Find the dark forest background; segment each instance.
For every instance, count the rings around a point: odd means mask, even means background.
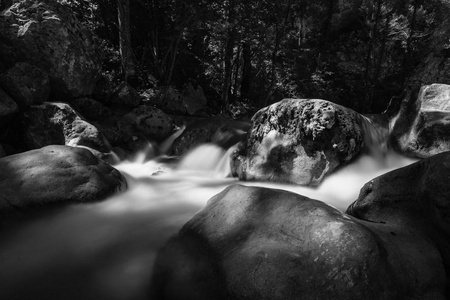
[[[225,1],[207,0],[65,0],[74,10],[81,21],[91,28],[98,37],[98,42],[102,51],[104,72],[114,83],[125,79],[142,93],[161,86],[172,86],[182,89],[186,84],[200,85],[206,93],[210,106],[218,112],[234,115],[245,112],[251,115],[255,110],[287,97],[306,98],[322,98],[348,107],[362,113],[379,113],[385,110],[391,98],[402,93],[408,86],[416,68],[429,53],[436,32],[441,31],[450,12],[450,1],[434,0],[371,0],[319,0],[315,1],[297,0],[229,0]]]

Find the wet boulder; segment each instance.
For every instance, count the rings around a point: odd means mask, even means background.
[[[361,153],[364,143],[364,130],[362,126],[362,117],[354,111],[330,102],[318,99],[284,99],[257,112],[252,119],[252,126],[247,137],[246,143],[241,144],[232,156],[232,174],[243,180],[271,181],[293,183],[303,185],[318,185],[326,175],[332,172],[337,168],[346,164]]]
[[[105,153],[110,152],[109,143],[100,131],[93,125],[83,119],[73,110],[71,106],[65,103],[59,103],[54,102],[50,103],[44,103],[40,105],[33,105],[26,111],[23,117],[24,131],[24,141],[30,149],[39,148],[50,145],[85,146]]]
[[[19,62],[15,66],[4,73],[0,75],[0,85],[14,100],[19,106],[23,110],[29,106],[35,104],[39,104],[48,100],[50,93],[49,75],[37,67],[26,63]]]
[[[402,101],[400,109],[398,113],[391,122],[391,142],[397,150],[408,155],[423,158],[429,157],[442,152],[450,150],[450,85],[440,84],[423,85],[417,96],[412,92]]]
[[[360,299],[374,300],[385,299],[446,299],[446,278],[449,268],[445,257],[450,243],[446,237],[449,224],[436,222],[438,215],[447,212],[430,203],[425,211],[413,201],[407,211],[410,222],[401,224],[386,218],[383,223],[377,218],[366,221],[348,215],[322,202],[281,190],[236,185],[226,189],[209,200],[206,207],[192,218],[159,252],[152,277],[151,299],[272,299],[333,299],[337,300]],[[390,214],[397,206],[390,207],[386,200],[386,206],[378,211],[379,206],[374,206],[374,213]],[[407,206],[412,193],[406,193],[397,200]],[[412,176],[424,176],[413,167],[407,171]],[[399,182],[390,183],[386,182],[393,191]],[[401,190],[411,186],[404,181]]]
[[[89,202],[101,200],[126,188],[126,181],[119,171],[95,157],[89,150],[74,147],[54,145],[9,156],[0,159],[0,188],[2,192],[0,198],[0,212],[17,211],[23,211],[40,207],[50,206],[55,204]]]
[[[25,61],[38,67],[45,71],[49,76],[52,93],[56,98],[61,98],[66,100],[92,94],[101,73],[101,62],[98,49],[92,33],[82,24],[76,18],[69,5],[61,4],[61,1],[45,0],[36,1],[32,0],[23,1],[15,1],[12,6],[0,13],[0,38],[2,42],[0,49],[0,66],[7,68],[13,67],[15,63]]]
[[[164,112],[157,108],[150,105],[145,104],[141,104],[136,108],[129,113],[124,116],[124,120],[126,120],[136,131],[141,133],[147,137],[147,139],[158,141],[161,141],[168,137],[172,133],[173,127],[172,120]]]

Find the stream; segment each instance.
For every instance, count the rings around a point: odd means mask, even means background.
[[[166,157],[155,157],[148,159],[148,151],[139,155],[132,161],[124,161],[115,166],[126,177],[129,184],[129,190],[99,203],[71,205],[2,229],[0,236],[0,299],[106,299],[110,300],[129,299],[145,299],[152,274],[152,267],[156,253],[169,237],[174,234],[199,210],[204,207],[208,199],[230,185],[239,184],[268,187],[287,190],[323,201],[343,211],[357,198],[360,188],[369,180],[388,171],[408,165],[414,161],[391,152],[374,155],[365,154],[348,166],[327,178],[319,187],[314,189],[290,185],[254,182],[239,182],[234,178],[226,177],[230,174],[228,157],[229,153],[214,145],[202,145],[186,155],[179,161]]]

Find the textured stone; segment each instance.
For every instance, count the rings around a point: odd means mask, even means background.
[[[346,164],[358,155],[363,147],[364,141],[364,130],[362,126],[363,118],[357,113],[351,110],[324,100],[316,99],[284,99],[284,100],[262,109],[255,114],[252,119],[252,127],[249,133],[245,144],[240,145],[232,157],[232,172],[242,180],[276,181],[306,185],[316,185],[320,183],[325,175]]]
[[[172,132],[172,121],[164,112],[157,108],[149,105],[142,104],[133,110],[128,114],[123,117],[128,120],[136,130],[137,130],[144,134],[147,138],[152,140],[161,141],[168,137]]]
[[[385,223],[376,218],[365,221],[347,215],[319,201],[286,191],[256,187],[246,187],[237,185],[228,188],[208,201],[207,206],[193,217],[161,250],[156,261],[150,299],[268,299],[273,300],[280,299],[364,299],[368,300],[391,299],[445,299],[448,268],[447,261],[442,257],[448,255],[449,240],[444,238],[448,232],[441,232],[447,227],[437,225],[435,217],[447,211],[436,209],[432,206],[427,210],[407,202],[411,194],[406,193],[402,201],[412,222],[401,226],[390,219],[384,219]],[[400,189],[404,190],[410,184],[403,181]],[[391,210],[386,200],[385,212],[389,214]],[[399,182],[389,184],[393,191]],[[414,168],[407,171],[416,175]],[[379,206],[375,206],[375,214]],[[442,245],[436,244],[437,239]]]
[[[35,104],[39,104],[48,100],[50,93],[49,75],[37,67],[26,63],[18,63],[6,72],[0,75],[0,84],[3,88],[13,99],[19,106],[23,110],[29,106]]]
[[[141,97],[137,91],[130,85],[126,82],[122,82],[114,91],[112,94],[111,99],[111,104],[117,106],[121,107],[134,108],[138,106],[141,102],[142,101]]]
[[[82,97],[84,98],[79,98],[71,102],[71,106],[84,117],[89,120],[103,120],[112,114],[111,110],[99,102],[90,98]]]
[[[0,159],[0,188],[2,192],[0,196],[0,211],[4,212],[17,210],[22,211],[53,204],[89,202],[101,200],[112,194],[120,191],[126,188],[126,181],[119,171],[95,157],[91,152],[85,149],[65,146],[50,146],[6,157]]]
[[[39,148],[50,145],[86,146],[97,150],[101,152],[108,152],[110,151],[108,142],[95,126],[80,118],[74,110],[68,104],[62,103],[43,103],[45,104],[31,106],[26,112],[23,119],[25,130],[25,142],[31,149],[35,148]]]
[[[438,84],[434,84],[421,87],[417,96],[411,93],[404,99],[401,105],[400,110],[391,122],[391,142],[397,150],[409,155],[422,158],[429,157],[442,152],[450,150],[450,85]]]
[[[49,75],[52,93],[55,97],[68,101],[72,98],[77,98],[81,96],[90,95],[93,91],[99,78],[101,70],[101,61],[93,35],[78,21],[68,5],[64,5],[52,0],[43,0],[39,1],[29,0],[17,1],[9,8],[0,13],[0,37],[2,41],[2,46],[0,50],[0,65],[11,67],[17,62],[25,61],[39,67]]]
[[[0,126],[5,126],[13,117],[15,115],[18,113],[18,107],[15,101],[11,99],[9,95],[4,91],[0,88]]]

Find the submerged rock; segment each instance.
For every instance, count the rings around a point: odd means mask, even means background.
[[[89,150],[65,146],[49,146],[43,148],[5,157],[0,160],[0,188],[2,192],[0,196],[0,212],[17,211],[22,211],[53,204],[88,202],[101,200],[126,188],[126,181],[119,171],[95,157]]]
[[[364,143],[364,131],[362,127],[362,117],[357,113],[351,110],[324,100],[316,99],[284,99],[284,100],[262,109],[255,114],[252,119],[252,127],[247,137],[246,144],[242,144],[232,156],[232,174],[242,180],[254,180],[284,182],[305,185],[318,185],[326,175],[355,158],[362,150]]]
[[[192,218],[159,252],[152,279],[151,299],[307,299],[364,299],[368,300],[391,299],[446,299],[450,294],[450,245],[449,192],[448,181],[450,177],[450,153],[445,153],[381,176],[366,184],[356,202],[350,206],[347,215],[319,201],[286,191],[256,187],[232,186],[210,199],[206,207]]]
[[[442,152],[450,150],[450,85],[440,84],[432,84],[430,85],[422,86],[417,96],[409,94],[402,102],[399,113],[395,116],[391,122],[391,142],[399,151],[408,155],[423,158],[429,157]]]

